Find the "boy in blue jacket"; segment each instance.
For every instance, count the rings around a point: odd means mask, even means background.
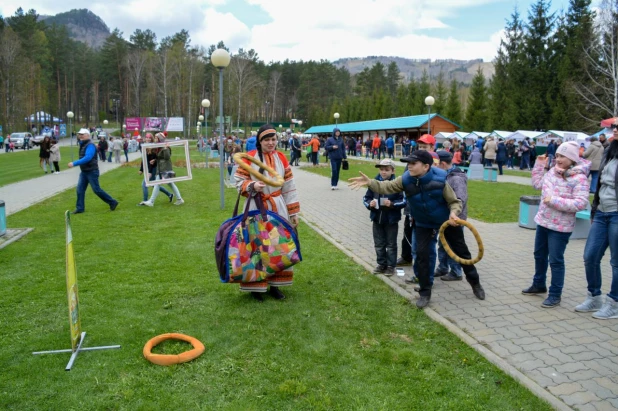
[[[387,276],[391,276],[395,273],[395,269],[397,258],[397,246],[398,224],[401,218],[401,209],[405,208],[406,202],[402,193],[397,193],[386,195],[380,195],[368,189],[363,199],[364,206],[370,210],[370,218],[373,223],[373,233],[374,245],[377,257],[377,265],[373,272],[376,274],[383,274]],[[378,164],[374,166],[380,170],[375,179],[379,181],[391,181],[395,179],[395,163],[389,159],[384,159]]]
[[[447,172],[437,167],[433,167],[433,156],[425,150],[418,150],[400,161],[408,163],[408,169],[402,176],[391,181],[383,181],[371,180],[360,171],[361,177],[349,178],[349,188],[356,189],[367,185],[372,191],[384,194],[391,194],[405,192],[409,208],[416,225],[417,254],[416,258],[418,262],[419,298],[416,303],[417,308],[424,308],[430,303],[433,283],[431,276],[430,248],[436,235],[437,231],[444,222],[448,221],[451,226],[445,230],[444,235],[454,253],[464,259],[470,259],[471,255],[465,241],[463,229],[457,222],[462,211],[462,202],[446,180]],[[485,300],[485,292],[480,283],[479,275],[474,265],[464,265],[462,267],[467,280],[471,286],[474,295],[481,300]]]

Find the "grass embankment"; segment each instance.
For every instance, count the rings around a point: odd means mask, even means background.
[[[101,186],[121,202],[114,213],[88,190],[85,213],[72,217],[73,234],[78,272],[81,324],[87,335],[85,346],[121,344],[120,350],[81,352],[71,372],[63,371],[70,354],[32,356],[31,351],[68,348],[69,338],[65,280],[65,239],[63,211],[74,208],[75,195],[72,189],[9,217],[9,227],[36,227],[33,233],[0,251],[0,323],[4,338],[0,339],[0,409],[70,409],[79,404],[82,409],[172,409],[182,407],[197,409],[412,409],[505,410],[524,409],[545,410],[549,407],[382,283],[333,247],[324,248],[324,240],[304,224],[299,227],[304,261],[295,268],[295,285],[285,290],[286,301],[267,300],[261,304],[238,291],[238,285],[220,284],[213,255],[213,241],[219,225],[230,216],[236,194],[228,189],[225,210],[219,211],[218,170],[195,169],[194,180],[177,184],[187,204],[175,207],[162,199],[152,208],[134,206],[141,198],[140,182],[133,168],[124,167],[101,176]],[[205,344],[206,352],[193,362],[171,367],[156,366],[143,359],[142,347],[154,335],[175,331],[194,336]],[[182,343],[169,343],[158,349],[159,353],[176,353],[190,348]]]
[[[523,195],[540,195],[539,191],[529,186],[511,183],[497,183],[478,181],[468,181],[469,200],[468,207],[468,217],[491,223],[518,222],[519,198]],[[358,176],[360,170],[371,178],[377,177],[378,171],[373,163],[349,160],[350,170],[341,170],[340,183],[346,183],[347,179]],[[320,167],[314,168],[309,166],[302,169],[330,178],[330,167]],[[406,170],[401,166],[396,166],[396,175],[400,175]]]

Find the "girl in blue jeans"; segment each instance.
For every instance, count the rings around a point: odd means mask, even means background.
[[[584,252],[584,259],[588,291],[586,300],[581,304],[575,307],[576,312],[593,312],[592,317],[599,319],[618,319],[618,197],[617,193],[618,183],[618,123],[611,126],[614,131],[613,140],[604,155],[599,171],[600,178],[594,197],[591,213],[592,224],[587,240]],[[612,282],[609,292],[603,304],[601,292],[602,279],[600,263],[604,254],[609,246],[611,255],[610,262],[612,269]]]

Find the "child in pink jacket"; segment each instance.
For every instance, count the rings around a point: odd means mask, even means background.
[[[534,188],[542,190],[540,207],[534,219],[537,225],[534,249],[535,269],[532,286],[521,292],[527,295],[547,293],[546,283],[548,264],[551,268],[551,283],[548,296],[543,302],[541,306],[545,308],[554,308],[560,304],[565,274],[564,253],[575,224],[577,212],[586,209],[589,202],[588,195],[589,188],[588,175],[590,167],[590,162],[580,157],[578,144],[574,142],[565,142],[559,146],[556,152],[555,165],[549,169],[546,156],[538,156],[532,174],[532,181]]]

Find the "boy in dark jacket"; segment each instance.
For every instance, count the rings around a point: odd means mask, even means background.
[[[463,220],[467,220],[467,201],[468,197],[467,182],[467,175],[460,168],[452,164],[452,154],[442,150],[437,152],[440,162],[438,167],[447,172],[446,181],[451,187],[455,193],[457,197],[462,203],[462,210],[458,217]],[[438,267],[434,276],[439,278],[444,281],[460,281],[463,277],[461,265],[448,256],[441,242],[438,242]]]
[[[361,177],[351,178],[349,185],[353,190],[367,185],[372,191],[384,194],[391,194],[405,192],[409,207],[416,224],[417,256],[419,270],[417,274],[420,286],[419,293],[419,298],[416,303],[417,308],[425,308],[430,302],[433,283],[430,274],[430,245],[437,231],[444,222],[448,221],[450,227],[444,231],[444,235],[454,253],[464,259],[470,259],[471,255],[464,238],[463,228],[457,222],[462,210],[462,203],[446,180],[446,172],[437,167],[433,167],[433,156],[425,150],[418,150],[400,161],[408,162],[408,169],[402,176],[390,181],[383,181],[371,180],[360,171]],[[466,265],[462,267],[467,280],[471,286],[474,295],[479,299],[485,300],[485,293],[481,285],[478,273],[474,265]]]
[[[373,223],[373,233],[374,245],[377,257],[377,265],[373,272],[376,274],[383,274],[387,276],[392,276],[395,272],[395,268],[397,257],[397,246],[398,224],[401,218],[401,209],[405,207],[406,203],[402,193],[398,193],[387,195],[380,195],[368,189],[363,199],[364,206],[370,210],[370,218]],[[395,163],[389,159],[384,159],[374,167],[381,169],[375,180],[380,181],[390,181],[395,179]]]

